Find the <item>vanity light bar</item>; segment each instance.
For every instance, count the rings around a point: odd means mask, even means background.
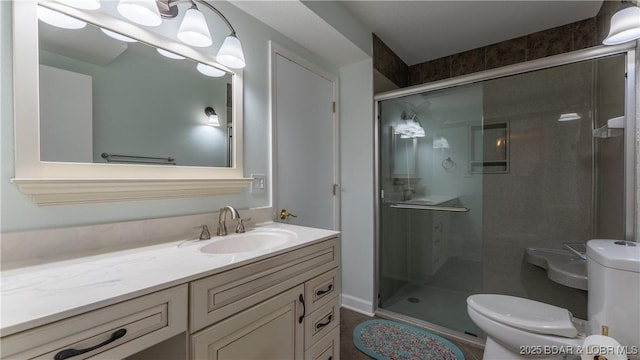
[[[59,12],[47,8],[42,6],[38,6],[38,18],[42,21],[50,25],[66,29],[81,29],[86,27],[87,23]],[[197,63],[196,69],[202,74],[211,77],[221,77],[227,74],[225,71],[213,66],[201,63]],[[101,31],[106,35],[118,41],[131,42],[137,42],[137,40],[113,31],[101,28]],[[169,51],[160,48],[156,48],[158,53],[168,58],[175,59],[185,59],[185,57]],[[230,57],[225,59],[229,62],[235,62],[236,65],[239,65],[237,58]],[[233,41],[239,41],[235,36]]]
[[[177,17],[179,13],[178,4],[188,3],[192,6],[185,12],[177,34],[179,40],[189,45],[197,47],[209,47],[213,42],[205,17],[196,5],[197,3],[205,7],[218,16],[230,30],[230,34],[226,37],[216,56],[216,60],[222,65],[232,68],[244,68],[246,64],[241,42],[237,37],[235,29],[224,15],[215,7],[203,0],[119,0],[118,11],[122,16],[135,23],[147,26],[157,26],[161,24],[163,18],[168,19]]]
[[[100,0],[57,0],[58,2],[75,8],[87,10],[96,10],[100,8],[101,6]]]

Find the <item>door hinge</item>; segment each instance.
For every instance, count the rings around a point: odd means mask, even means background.
[[[332,110],[334,114],[336,111],[336,103],[335,100],[332,104]]]
[[[336,196],[337,194],[338,189],[339,185],[340,184],[333,184],[332,188],[332,192],[333,196]]]

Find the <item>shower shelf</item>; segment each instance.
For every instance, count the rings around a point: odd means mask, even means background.
[[[582,259],[571,251],[555,249],[533,248],[527,248],[525,258],[527,262],[547,270],[547,275],[549,279],[562,285],[583,290],[587,290],[587,268],[586,261]]]
[[[596,129],[593,130],[593,136],[597,138],[605,138],[618,137],[623,135],[624,133],[622,129],[612,128],[614,129],[612,129],[607,126],[603,126],[603,127]]]
[[[593,129],[593,137],[600,138],[605,138],[618,137],[624,135],[624,117],[618,117],[607,120],[607,124],[597,129]]]

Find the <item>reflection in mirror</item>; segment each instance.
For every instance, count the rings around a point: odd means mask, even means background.
[[[392,166],[391,173],[394,178],[413,178],[416,176],[417,162],[417,154],[418,140],[425,137],[425,131],[415,111],[401,111],[400,119],[390,131],[392,137],[391,142]]]
[[[231,92],[232,74],[207,65],[203,71],[196,69],[197,62],[179,55],[138,42],[129,37],[90,25],[77,29],[63,29],[39,20],[40,136],[41,161],[62,162],[101,163],[107,162],[209,167],[231,167]],[[215,110],[220,126],[214,126],[207,107]]]
[[[394,157],[393,158],[394,168],[392,174],[392,178],[412,178],[416,176],[417,152],[418,138],[409,138],[398,133],[396,128],[393,135],[392,144]]]

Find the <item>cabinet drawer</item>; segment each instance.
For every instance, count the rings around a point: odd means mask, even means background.
[[[52,359],[63,350],[73,349],[78,350],[91,348],[115,338],[116,339],[85,353],[70,357],[74,360],[89,358],[96,359],[108,359],[123,358],[187,330],[187,285],[177,287],[147,295],[30,330],[1,338],[2,359]]]
[[[310,280],[305,283],[305,300],[307,311],[310,313],[314,311],[332,300],[333,297],[340,293],[340,274],[337,268],[328,272],[318,276]]]
[[[327,334],[322,339],[318,340],[315,344],[305,351],[305,360],[340,360],[340,335],[339,328],[337,327]]]
[[[306,316],[305,321],[305,349],[308,349],[332,330],[337,327],[340,322],[340,314],[338,297],[336,296],[331,299],[331,301],[322,307]]]
[[[339,241],[337,237],[329,240],[249,264],[245,266],[195,281],[190,284],[191,294],[190,329],[194,332],[236,313],[332,269],[339,265]]]

